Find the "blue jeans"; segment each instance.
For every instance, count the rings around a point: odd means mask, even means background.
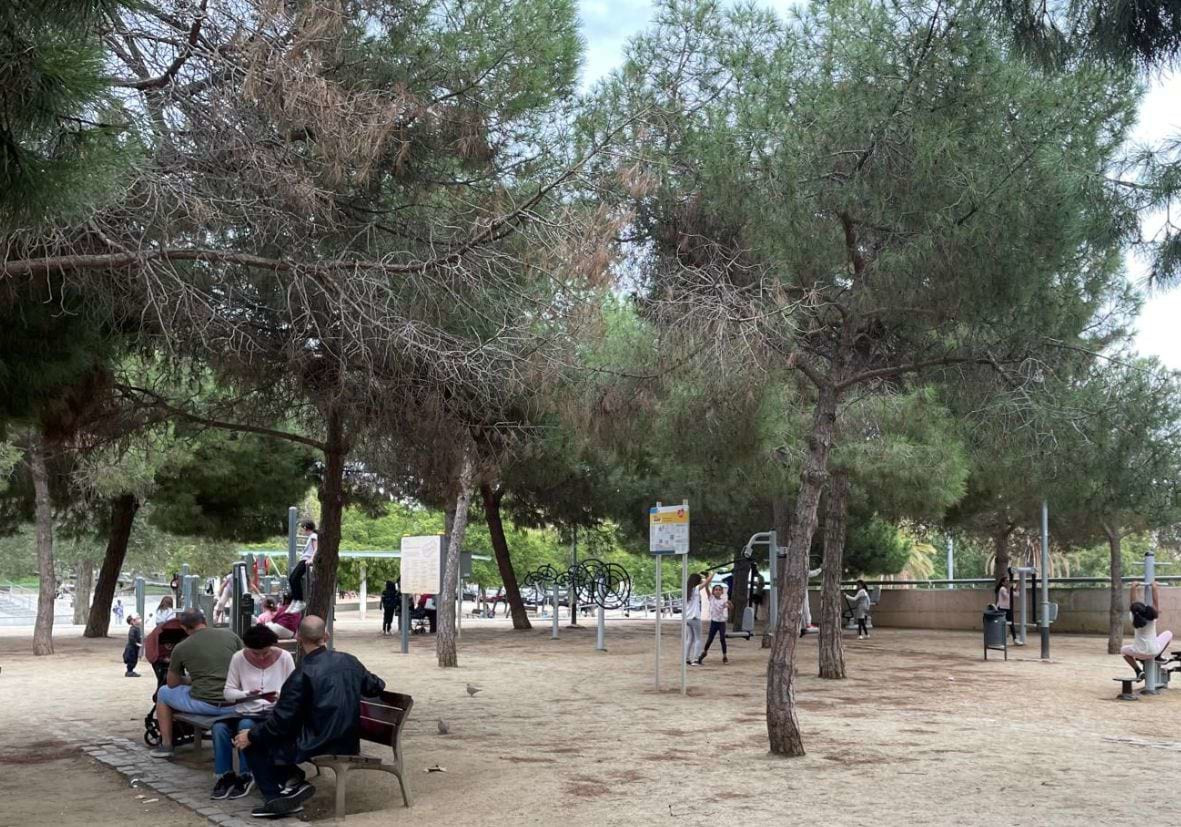
[[[161,686],[157,691],[157,700],[178,712],[200,715],[208,715],[217,716],[232,712],[231,708],[211,703],[191,697],[191,685],[182,684],[175,687]]]
[[[214,770],[215,776],[219,777],[233,770],[233,755],[234,749],[232,743],[233,736],[238,732],[249,728],[253,725],[254,719],[248,718],[242,718],[235,721],[219,721],[214,724],[211,731],[213,743],[214,761]],[[247,771],[244,755],[239,755],[239,768],[245,775]]]

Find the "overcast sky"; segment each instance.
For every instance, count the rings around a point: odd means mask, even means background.
[[[583,86],[588,86],[620,64],[624,45],[629,37],[642,30],[650,21],[653,11],[651,3],[644,0],[580,0],[579,6],[582,29],[586,42],[586,57],[583,69]],[[1181,286],[1174,290],[1149,296],[1138,325],[1137,347],[1143,353],[1156,355],[1172,368],[1181,370]],[[1143,104],[1136,134],[1136,140],[1155,142],[1168,136],[1181,134],[1181,74],[1175,73],[1155,81]],[[1135,278],[1142,280],[1146,269],[1142,262],[1129,261],[1129,268]],[[764,6],[785,10],[793,0],[764,0]],[[1161,223],[1158,219],[1146,221],[1146,231],[1155,231]]]

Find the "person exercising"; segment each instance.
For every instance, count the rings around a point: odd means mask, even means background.
[[[728,663],[726,635],[726,621],[732,604],[724,592],[721,584],[713,586],[708,598],[708,608],[710,624],[707,640],[703,649],[696,661],[698,665],[702,664],[716,636],[719,636],[722,653],[722,663]]]
[[[1123,646],[1121,652],[1125,660],[1135,671],[1138,679],[1143,678],[1142,661],[1150,661],[1161,655],[1167,648],[1173,637],[1172,632],[1167,630],[1157,634],[1156,622],[1160,617],[1160,613],[1155,607],[1160,605],[1159,587],[1155,582],[1151,584],[1153,606],[1147,605],[1138,599],[1141,584],[1133,583],[1130,593],[1130,611],[1133,621],[1134,639],[1132,644]]]

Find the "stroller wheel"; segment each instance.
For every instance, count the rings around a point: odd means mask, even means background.
[[[149,730],[144,733],[143,739],[146,745],[150,747],[156,747],[160,745],[161,741],[160,733],[156,730]]]

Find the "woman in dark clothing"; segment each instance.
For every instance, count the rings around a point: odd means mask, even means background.
[[[381,596],[381,606],[383,610],[383,622],[382,631],[383,635],[391,634],[393,618],[400,605],[401,596],[396,583],[391,580],[387,580]]]

